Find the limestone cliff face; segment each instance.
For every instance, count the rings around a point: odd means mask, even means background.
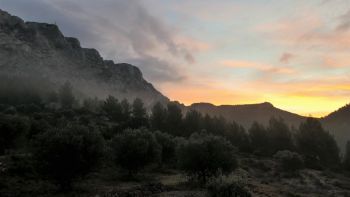
[[[133,99],[137,97],[142,98],[148,105],[156,101],[166,102],[169,100],[159,92],[149,83],[144,79],[141,72],[137,67],[124,63],[115,63],[110,60],[104,60],[96,49],[92,49],[82,48],[78,39],[64,36],[56,25],[43,23],[29,22],[25,22],[21,19],[17,17],[0,10],[0,72],[3,73],[21,75],[31,75],[43,77],[58,85],[65,81],[70,81],[77,90],[88,96],[106,97],[108,95],[112,95],[121,99],[124,98]]]

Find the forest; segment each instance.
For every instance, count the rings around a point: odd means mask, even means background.
[[[57,89],[42,89],[34,81],[14,80],[3,76],[0,94],[0,196],[61,196],[84,194],[91,192],[80,183],[94,175],[103,180],[126,182],[133,181],[153,184],[152,174],[180,174],[184,182],[175,187],[196,188],[206,191],[209,196],[252,196],[251,192],[245,183],[228,178],[243,164],[242,158],[274,159],[278,164],[278,171],[288,177],[298,176],[299,170],[312,169],[327,172],[347,172],[350,168],[350,145],[347,146],[347,152],[342,156],[332,135],[324,129],[319,121],[311,117],[297,127],[289,127],[282,118],[272,117],[267,127],[255,121],[248,130],[235,122],[229,122],[221,117],[214,117],[191,110],[185,112],[177,102],[157,103],[147,108],[141,99],[137,98],[132,101],[118,99],[112,96],[105,99],[79,97],[70,83],[66,82]]]

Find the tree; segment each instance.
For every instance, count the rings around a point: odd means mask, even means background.
[[[68,109],[72,108],[74,104],[76,101],[75,97],[73,93],[73,89],[71,84],[69,82],[65,82],[61,87],[58,94],[59,100],[62,107],[63,108],[68,108]]]
[[[234,152],[235,152],[235,149],[230,142],[225,139],[221,137],[210,135],[203,133],[199,134],[195,132],[189,139],[187,143],[180,145],[177,151],[178,155],[179,169],[183,170],[186,174],[192,178],[197,180],[203,183],[207,182],[208,178],[214,177],[222,173],[227,174],[233,171],[237,167],[237,163]]]
[[[182,111],[178,104],[178,103],[173,102],[169,102],[167,106],[168,116],[167,114],[166,122],[167,132],[175,136],[177,136],[181,135],[182,125]]]
[[[333,167],[337,166],[340,162],[339,149],[334,138],[328,133],[330,132],[325,131],[321,124],[317,119],[313,118],[307,118],[306,121],[300,124],[299,130],[296,135],[297,148],[300,154],[304,155],[307,167],[315,168],[324,167]]]
[[[248,135],[243,127],[243,126],[240,125],[233,121],[229,126],[228,130],[227,130],[225,135],[229,141],[241,151],[244,152],[249,152],[251,151],[250,140]]]
[[[120,122],[122,119],[122,108],[119,102],[116,98],[112,96],[108,96],[108,98],[104,102],[102,106],[102,110],[106,113],[107,117],[112,121],[116,122]]]
[[[166,119],[167,115],[167,111],[160,102],[157,102],[153,107],[152,109],[152,113],[150,119],[151,127],[153,130],[157,130],[164,131],[165,129]]]
[[[268,135],[266,130],[264,126],[256,122],[254,122],[248,132],[249,133],[249,137],[251,141],[251,145],[254,152],[257,154],[267,155],[268,153],[268,148],[267,150],[268,144]]]
[[[33,155],[37,165],[38,172],[61,186],[62,191],[71,189],[72,181],[89,173],[98,163],[103,154],[103,139],[99,133],[82,126],[68,125],[67,127],[60,129],[52,129],[37,136],[33,143]]]
[[[133,103],[132,108],[131,126],[133,128],[149,127],[148,126],[148,119],[146,109],[145,110],[144,104],[141,99],[137,98],[136,98]]]
[[[268,134],[269,138],[269,143],[268,145],[270,154],[272,155],[276,153],[277,151],[282,150],[294,150],[294,146],[290,130],[288,126],[286,124],[283,119],[279,119],[271,118],[269,122],[269,125],[267,129]]]
[[[187,112],[183,121],[184,127],[184,129],[186,133],[184,133],[184,136],[189,136],[193,133],[195,132],[199,132],[203,129],[202,122],[202,116],[200,112],[193,110],[191,110]]]
[[[345,170],[350,171],[350,141],[347,141],[345,153],[343,165]]]
[[[159,161],[160,166],[162,166],[164,164],[170,164],[175,162],[176,156],[176,146],[177,144],[173,136],[169,135],[169,134],[158,131],[157,130],[154,134],[157,141],[161,148],[161,158]]]
[[[141,169],[152,162],[159,161],[161,149],[155,138],[153,134],[147,130],[141,130],[137,129],[135,130],[127,129],[122,133],[115,136],[112,140],[111,146],[113,157],[114,155],[114,161],[116,165],[120,166],[128,171],[130,177],[135,174]]]
[[[131,115],[131,107],[128,101],[129,100],[123,99],[120,104],[121,105],[122,115],[122,119],[124,123],[124,124],[128,125],[130,121]]]

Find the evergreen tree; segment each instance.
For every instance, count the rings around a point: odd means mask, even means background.
[[[202,116],[199,112],[194,110],[191,110],[187,112],[183,121],[184,127],[184,131],[187,133],[184,133],[184,136],[189,136],[193,133],[195,132],[199,132],[203,129],[204,129],[202,122]]]
[[[153,106],[152,111],[152,113],[150,119],[151,127],[153,130],[157,130],[164,131],[165,129],[166,119],[167,115],[167,111],[164,107],[160,102],[158,102]]]
[[[120,122],[122,119],[122,108],[119,102],[115,97],[111,96],[109,96],[104,102],[102,106],[102,110],[106,113],[107,117],[112,121],[116,122]]]
[[[306,118],[308,119],[299,126],[299,131],[296,135],[297,148],[300,153],[305,156],[306,164],[308,167],[312,167],[319,168],[319,164],[324,167],[330,166],[328,167],[334,167],[340,163],[339,149],[333,136],[328,133],[330,132],[325,131],[321,124],[317,119],[313,118]]]
[[[264,126],[256,122],[254,122],[248,132],[251,141],[251,145],[253,150],[256,154],[260,154],[264,155],[268,154],[267,145],[268,147],[268,135],[266,130]]]
[[[65,82],[61,87],[59,90],[59,94],[58,95],[60,103],[63,109],[64,108],[68,108],[68,109],[72,108],[74,104],[76,101],[75,97],[73,93],[73,89],[71,84],[69,82]]]
[[[168,102],[167,109],[168,113],[166,121],[167,132],[168,132],[174,135],[174,136],[178,136],[181,135],[182,131],[182,111],[178,104],[179,103],[171,102],[169,104]]]
[[[227,130],[225,135],[229,140],[232,144],[232,145],[236,146],[239,150],[244,152],[248,152],[251,150],[249,137],[244,128],[240,125],[233,121],[229,126],[228,130]]]
[[[128,125],[130,121],[131,115],[131,107],[127,99],[123,99],[120,104],[121,105],[122,115],[122,119],[125,124]]]
[[[344,160],[343,165],[345,170],[350,171],[350,141],[347,141],[346,147]]]
[[[275,154],[277,151],[282,150],[294,150],[294,146],[291,133],[289,128],[286,124],[283,119],[279,119],[271,118],[269,122],[269,125],[267,129],[269,138],[269,151],[271,155]]]
[[[136,98],[133,103],[132,107],[132,111],[131,126],[133,128],[148,127],[148,119],[146,110],[144,106],[144,104],[141,99],[137,98]]]

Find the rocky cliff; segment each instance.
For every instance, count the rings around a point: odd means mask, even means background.
[[[6,12],[0,10],[0,73],[12,75],[26,75],[42,77],[47,79],[51,82],[58,85],[66,81],[70,81],[79,92],[88,96],[96,96],[102,98],[111,95],[121,98],[133,99],[137,97],[142,98],[148,105],[156,101],[166,102],[169,100],[159,92],[149,83],[144,79],[141,72],[137,67],[124,63],[115,63],[110,60],[104,60],[96,49],[92,49],[82,48],[78,39],[64,36],[56,25],[43,23],[29,22],[25,22],[16,16],[12,16]]]

